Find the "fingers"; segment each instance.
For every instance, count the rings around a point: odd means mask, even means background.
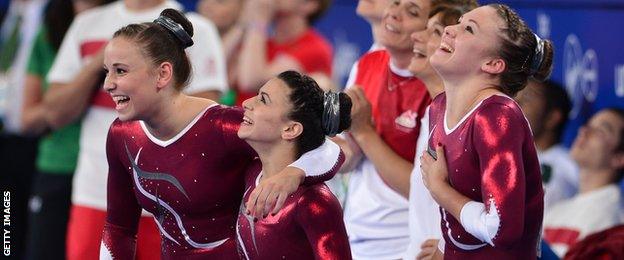
[[[284,193],[280,193],[278,197],[272,212],[270,213],[275,214],[277,214],[278,211],[281,210],[284,205],[285,202],[289,195],[287,194],[289,193],[282,192]]]
[[[433,247],[437,248],[437,245],[439,240],[435,239],[428,239],[421,245],[421,249],[423,249],[429,247]]]
[[[272,191],[271,191],[267,198],[267,200],[263,209],[264,209],[262,213],[263,217],[265,217],[267,216],[269,212],[271,212],[274,207],[275,203],[280,195],[280,193],[274,190]]]
[[[442,161],[446,161],[445,158],[444,150],[444,146],[441,143],[438,143],[437,147],[436,145],[436,151],[438,159]]]
[[[258,194],[255,206],[253,211],[252,214],[255,218],[264,218],[266,214],[265,210],[268,197],[271,195],[272,185],[273,187],[272,183],[267,183],[260,193]]]
[[[255,216],[255,211],[254,211],[257,201],[259,195],[263,188],[264,187],[260,185],[255,188],[254,189],[251,193],[248,199],[246,204],[247,214],[254,216]]]

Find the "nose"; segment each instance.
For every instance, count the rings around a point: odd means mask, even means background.
[[[450,37],[455,37],[456,35],[456,26],[460,26],[458,25],[449,25],[444,28],[444,34]]]
[[[387,6],[384,13],[388,16],[395,20],[398,20],[399,16],[399,8],[397,4],[392,3]]]
[[[116,87],[116,85],[112,77],[111,75],[110,77],[110,73],[107,73],[105,78],[104,81],[103,86],[104,90],[108,92],[112,92]]]
[[[252,108],[251,104],[253,101],[252,99],[256,97],[252,97],[247,99],[242,102],[242,105],[245,110],[253,111],[253,106]]]
[[[412,41],[416,42],[421,43],[425,41],[424,38],[424,32],[427,30],[423,30],[421,31],[417,31],[411,34],[410,37]]]

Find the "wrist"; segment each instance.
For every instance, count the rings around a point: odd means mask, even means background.
[[[246,30],[248,31],[252,31],[260,33],[264,35],[268,34],[269,26],[269,25],[268,21],[265,21],[261,19],[255,19],[257,20],[253,20],[247,23]]]

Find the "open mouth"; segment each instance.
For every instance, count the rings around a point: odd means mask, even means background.
[[[399,33],[399,30],[395,27],[394,26],[387,23],[386,22],[385,26],[384,26],[387,31],[394,33]]]
[[[117,95],[112,97],[114,102],[117,104],[116,109],[121,109],[126,107],[129,102],[130,99],[129,96],[121,95]]]
[[[249,118],[246,116],[245,117],[244,115],[242,124],[248,125],[252,125],[253,123],[253,121]]]
[[[427,56],[425,52],[417,48],[415,48],[413,49],[414,57],[417,58],[426,58]]]
[[[443,51],[447,52],[448,53],[453,53],[454,51],[454,50],[451,46],[446,43],[442,42],[440,45],[440,49]]]

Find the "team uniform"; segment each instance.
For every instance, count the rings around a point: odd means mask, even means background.
[[[432,197],[429,191],[424,184],[420,167],[421,164],[420,157],[425,150],[429,136],[429,107],[426,108],[425,115],[421,120],[421,126],[416,148],[416,152],[414,160],[414,167],[411,173],[410,178],[409,209],[409,230],[410,242],[405,254],[404,259],[416,259],[417,255],[421,252],[421,245],[428,239],[442,239],[440,224],[441,218],[438,204]]]
[[[141,207],[153,214],[162,237],[161,256],[166,259],[233,259],[238,257],[234,235],[236,219],[243,193],[245,170],[256,155],[252,148],[236,135],[243,116],[242,109],[213,105],[198,114],[192,122],[173,138],[163,141],[151,135],[143,121],[122,122],[117,119],[110,128],[107,143],[107,156],[109,164],[108,195],[108,213],[103,236],[101,258],[130,259],[134,253],[135,238]],[[340,164],[319,165],[317,160],[316,166],[306,171],[310,176],[307,181],[317,182],[325,180],[333,174],[330,170],[337,168]],[[339,148],[329,141],[334,146],[327,158],[338,158]],[[306,154],[300,159],[310,161]]]
[[[559,257],[563,257],[571,246],[582,240],[587,236],[614,226],[620,223],[619,216],[619,208],[621,204],[621,193],[617,184],[611,184],[599,189],[585,193],[579,194],[569,200],[565,200],[555,205],[545,214],[544,223],[544,238]]]
[[[446,94],[440,94],[433,101],[430,110],[430,130],[431,136],[428,142],[429,148],[434,150],[439,143],[444,146],[447,163],[449,184],[457,191],[472,200],[462,208],[460,220],[455,218],[445,210],[441,208],[441,225],[444,242],[438,245],[443,248],[445,259],[536,259],[538,252],[538,245],[543,213],[543,194],[539,164],[531,132],[528,123],[518,105],[508,96],[494,95],[483,100],[462,118],[456,126],[451,129],[446,124]]]
[[[555,205],[559,202],[573,197],[578,192],[578,167],[574,161],[570,158],[568,150],[561,145],[555,145],[544,151],[538,152],[538,157],[541,165],[542,179],[544,186],[544,204],[545,214],[549,211],[551,207]]]
[[[329,76],[332,74],[332,48],[330,43],[321,35],[313,29],[310,28],[298,38],[290,42],[282,43],[275,42],[272,38],[267,40],[267,59],[268,63],[284,55],[296,60],[302,68],[302,73],[310,74],[311,73],[323,73]],[[243,101],[258,94],[255,92],[244,92],[239,89],[237,94],[236,105],[241,105]]]
[[[68,230],[68,259],[96,259],[101,238],[101,233],[106,215],[106,185],[108,168],[105,147],[107,130],[117,116],[112,98],[100,86],[93,86],[94,93],[83,119],[80,137],[80,147],[77,166],[73,180],[72,205]],[[153,8],[138,12],[128,10],[122,0],[100,7],[91,9],[77,16],[68,31],[60,48],[56,59],[48,75],[48,81],[52,83],[69,83],[77,76],[83,66],[104,47],[115,31],[128,24],[153,21],[166,8],[182,9],[181,4],[168,0]],[[189,87],[185,88],[185,93],[195,93],[212,90],[226,91],[225,63],[221,49],[221,43],[215,26],[209,21],[195,14],[190,14],[186,17],[192,22],[196,34],[193,38],[195,45],[186,49],[194,71]],[[146,215],[141,224],[149,227],[140,231],[138,256],[141,257],[143,251],[149,254],[146,258],[154,259],[154,251],[150,247],[159,246],[159,236],[152,218]],[[150,243],[145,250],[141,249],[142,238],[149,238]]]
[[[252,216],[246,215],[246,209],[242,203],[238,214],[238,219],[236,231],[241,257],[245,259],[351,259],[349,244],[342,217],[342,210],[336,198],[323,183],[301,187],[286,200],[283,209],[275,215],[270,215],[266,218],[254,221]],[[247,172],[245,194],[242,201],[247,201],[249,195],[259,182],[262,168],[260,160],[256,159]],[[341,155],[339,160],[343,161],[345,157]]]
[[[364,158],[350,174],[345,207],[345,215],[344,219],[349,237],[353,257],[357,259],[396,259],[402,257],[409,242],[408,219],[408,201],[384,182],[378,174],[372,161]],[[376,131],[387,144],[400,156],[406,160],[410,161],[414,160],[416,142],[419,134],[420,122],[430,101],[429,95],[423,83],[407,71],[396,68],[391,63],[389,53],[383,49],[366,54],[359,60],[357,75],[355,83],[361,87],[371,104],[373,119],[376,127]]]

